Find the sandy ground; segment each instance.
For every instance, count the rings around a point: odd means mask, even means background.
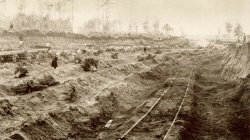
[[[248,140],[250,135],[249,126],[249,115],[247,115],[247,110],[234,96],[238,94],[236,91],[238,84],[237,82],[227,81],[221,77],[221,58],[223,57],[217,55],[213,57],[210,61],[206,61],[202,63],[196,75],[194,86],[194,92],[189,96],[193,96],[193,102],[191,110],[192,113],[185,117],[183,119],[189,122],[187,129],[183,133],[182,137],[185,139],[199,140],[202,139],[217,139],[224,140],[228,139],[233,140]]]
[[[182,110],[170,134],[170,139],[206,139],[210,140],[219,139],[230,139],[234,140],[247,139],[249,135],[243,124],[237,125],[240,114],[244,118],[244,114],[235,113],[243,109],[239,103],[232,101],[232,96],[225,97],[224,94],[234,93],[237,83],[232,83],[223,79],[220,75],[221,71],[220,67],[223,53],[217,50],[207,50],[189,49],[173,50],[162,50],[162,53],[156,56],[156,63],[150,60],[138,62],[136,56],[144,52],[127,53],[119,55],[119,60],[114,60],[110,58],[110,54],[106,53],[99,56],[103,64],[96,73],[84,72],[79,66],[72,63],[59,63],[59,68],[54,70],[50,68],[48,63],[29,65],[30,72],[29,76],[22,79],[14,79],[12,74],[16,64],[6,63],[1,66],[1,99],[8,99],[12,106],[11,111],[13,115],[5,116],[1,116],[0,123],[2,124],[0,127],[1,138],[13,136],[17,133],[28,139],[37,140],[53,139],[62,140],[93,140],[97,139],[110,140],[119,138],[138,120],[143,116],[159,97],[168,87],[164,83],[169,79],[173,79],[173,85],[168,91],[157,106],[124,138],[134,140],[157,140],[163,138],[175,116],[185,93],[189,79],[191,79],[191,88],[186,99]],[[23,95],[19,95],[9,92],[5,88],[25,80],[44,74],[45,73],[51,73],[60,83],[59,85],[34,93]],[[67,100],[71,96],[70,91],[71,86],[75,87],[76,91],[74,100]],[[104,127],[109,120],[113,120],[109,128]],[[195,67],[195,73],[190,77],[189,73]],[[243,118],[240,122],[244,122]]]

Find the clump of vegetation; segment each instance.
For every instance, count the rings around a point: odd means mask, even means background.
[[[161,54],[163,52],[160,50],[158,50],[154,53],[157,54]]]
[[[97,71],[98,65],[99,60],[92,58],[86,58],[82,64],[81,66],[84,70],[85,71],[93,71],[91,72]]]

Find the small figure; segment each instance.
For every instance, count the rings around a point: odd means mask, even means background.
[[[144,48],[144,53],[146,53],[147,49],[145,45]]]
[[[36,56],[36,60],[37,60],[39,65],[40,65],[42,58],[42,52],[39,52]]]
[[[9,29],[12,30],[14,29],[14,27],[13,23],[10,23]]]
[[[246,41],[246,35],[245,33],[243,38],[244,44]]]
[[[31,81],[29,81],[25,84],[27,84],[27,93],[32,93],[33,91],[33,86],[32,88],[33,83],[32,79]]]
[[[32,57],[33,57],[32,53],[28,53],[26,54],[27,60],[29,63],[32,63]]]
[[[71,85],[69,93],[69,97],[66,99],[71,102],[72,102],[76,101],[77,97],[76,89],[75,86]]]
[[[13,62],[16,63],[17,62],[19,58],[18,54],[14,54],[13,57]]]
[[[55,69],[58,67],[57,60],[58,62],[58,58],[59,57],[55,56],[52,61],[51,66]]]
[[[117,106],[118,104],[118,102],[116,98],[115,93],[111,92],[110,95],[110,99],[112,103],[112,106]]]
[[[23,46],[23,36],[19,36],[19,47],[22,48]]]

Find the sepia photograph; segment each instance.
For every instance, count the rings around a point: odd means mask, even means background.
[[[250,0],[0,0],[0,140],[250,140]]]

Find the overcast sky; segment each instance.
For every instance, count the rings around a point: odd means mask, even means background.
[[[111,7],[112,15],[111,13],[113,19],[119,19],[125,24],[126,24],[133,20],[140,24],[147,19],[152,22],[158,19],[160,20],[161,24],[165,23],[169,23],[174,28],[176,33],[180,32],[181,27],[185,33],[194,35],[217,34],[219,27],[224,32],[224,25],[226,21],[231,22],[235,25],[237,23],[242,24],[246,33],[250,33],[250,0],[111,0],[115,3]],[[74,26],[78,27],[85,22],[90,19],[97,16],[97,0],[74,0]],[[17,11],[17,7],[19,0],[6,0],[8,4],[7,5],[7,9],[4,10],[6,15],[10,16],[14,15]],[[27,0],[27,8],[26,12],[30,14],[34,14],[38,13],[38,1],[42,0]],[[71,14],[70,7],[67,14]],[[49,0],[54,2],[60,0]]]

